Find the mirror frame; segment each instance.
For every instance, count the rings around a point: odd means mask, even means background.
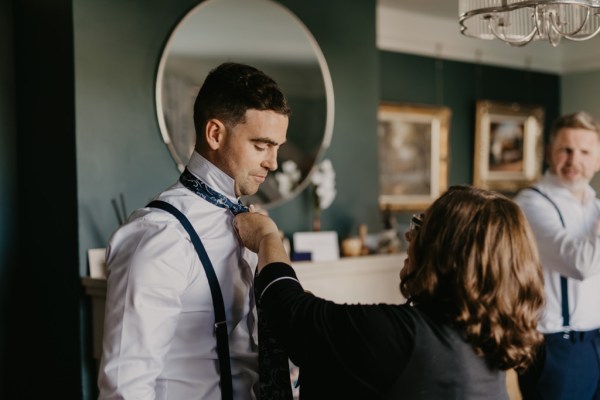
[[[330,147],[335,117],[334,91],[330,71],[324,55],[318,43],[306,25],[293,12],[283,5],[272,0],[256,0],[277,7],[295,21],[304,33],[316,57],[320,69],[323,82],[326,103],[324,132],[320,146],[312,166],[305,176],[288,195],[272,201],[259,204],[266,209],[273,208],[293,199],[310,185],[312,175],[323,158],[325,151]],[[155,105],[159,128],[162,139],[173,159],[179,172],[183,171],[186,165],[180,157],[169,135],[165,119],[162,103],[163,92],[162,87],[165,68],[170,45],[178,30],[192,14],[196,13],[209,3],[221,0],[203,0],[191,8],[175,23],[162,47],[155,80]],[[286,159],[279,159],[280,166]],[[276,170],[269,173],[274,174]]]

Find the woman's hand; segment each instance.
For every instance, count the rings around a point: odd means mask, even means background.
[[[258,254],[258,266],[259,272],[265,265],[276,262],[290,263],[289,257],[284,247],[279,230],[273,220],[266,216],[252,210],[250,212],[238,214],[234,219],[233,224],[243,244],[250,250]]]
[[[275,223],[270,218],[263,214],[258,212],[253,212],[251,208],[250,212],[238,214],[234,219],[234,226],[244,246],[254,252],[258,253],[261,240],[266,236],[270,234],[274,234],[279,238],[279,230]]]

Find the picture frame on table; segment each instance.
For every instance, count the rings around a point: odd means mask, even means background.
[[[448,107],[440,106],[396,103],[380,103],[378,112],[379,192],[379,208],[385,211],[417,211],[426,209],[448,187],[448,140],[450,127],[451,111]]]
[[[543,140],[544,108],[537,105],[527,105],[516,103],[506,103],[487,100],[481,100],[476,102],[476,116],[473,183],[476,186],[505,193],[511,196],[523,188],[529,186],[541,176],[543,163]]]

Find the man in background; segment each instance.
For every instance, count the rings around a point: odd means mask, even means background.
[[[515,199],[526,215],[536,237],[545,279],[546,308],[539,322],[539,329],[545,336],[545,343],[536,365],[519,378],[520,386],[524,399],[600,399],[600,393],[600,225],[600,202],[589,183],[600,167],[600,126],[591,116],[583,111],[557,118],[552,126],[547,154],[549,169],[535,185],[520,192]]]
[[[200,89],[194,107],[196,138],[195,150],[179,181],[155,197],[182,212],[202,242],[214,270],[223,299],[231,374],[232,396],[222,394],[222,373],[215,333],[222,322],[216,319],[206,266],[190,239],[190,232],[172,214],[154,206],[136,210],[125,224],[112,235],[107,251],[108,277],[103,351],[99,377],[100,399],[136,399],[215,400],[223,398],[254,399],[258,378],[256,316],[252,285],[257,256],[241,245],[232,225],[234,215],[247,210],[239,202],[239,196],[255,194],[269,172],[276,170],[278,149],[285,142],[290,112],[286,98],[273,80],[257,69],[243,64],[225,63],[211,71]]]

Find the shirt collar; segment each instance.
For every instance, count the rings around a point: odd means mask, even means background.
[[[194,150],[187,166],[189,171],[213,189],[226,196],[231,200],[237,202],[239,198],[235,194],[235,180],[228,175],[205,158]]]

